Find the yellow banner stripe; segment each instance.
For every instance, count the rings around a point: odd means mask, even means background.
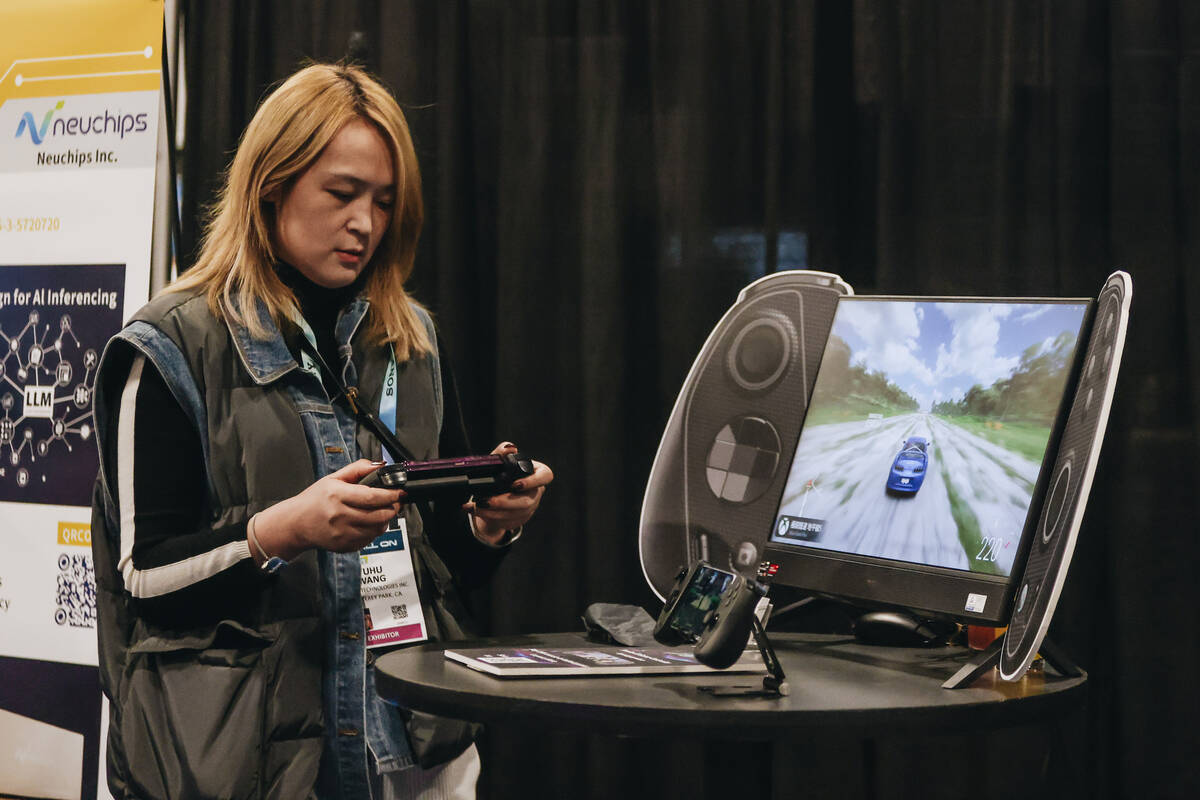
[[[103,93],[158,90],[160,83],[163,0],[3,0],[0,18],[0,104],[9,99]]]

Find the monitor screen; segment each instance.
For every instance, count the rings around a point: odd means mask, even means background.
[[[951,614],[998,619],[1007,600],[1004,590],[1024,555],[1025,531],[1032,523],[1043,486],[1044,464],[1051,456],[1091,301],[848,297],[840,299],[769,539],[768,557],[792,554],[827,560],[782,559],[777,580],[834,594]]]

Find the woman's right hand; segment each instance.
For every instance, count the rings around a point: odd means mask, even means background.
[[[268,555],[290,560],[307,549],[321,548],[341,553],[359,550],[381,535],[402,507],[403,491],[359,485],[359,481],[379,467],[380,463],[361,459],[315,482],[305,490],[258,513],[254,521],[254,532],[259,544]],[[250,548],[252,557],[259,563],[261,556],[251,541]]]

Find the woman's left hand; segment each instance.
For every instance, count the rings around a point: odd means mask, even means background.
[[[531,518],[539,505],[546,486],[553,480],[553,472],[547,465],[533,460],[534,473],[514,482],[512,488],[508,493],[478,499],[463,505],[464,509],[473,514],[474,525],[477,536],[484,541],[493,544],[499,543],[507,531],[518,529]],[[497,446],[491,453],[498,454],[516,453],[519,449],[509,441]]]

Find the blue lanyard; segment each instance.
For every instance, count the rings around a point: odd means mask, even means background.
[[[379,412],[379,417],[382,423],[391,431],[396,432],[397,400],[396,394],[397,368],[393,347],[388,344],[389,363],[384,377]],[[395,462],[394,456],[381,444],[383,459],[389,463]]]
[[[394,433],[396,429],[397,406],[396,387],[398,369],[393,348],[388,344],[389,362],[384,376],[378,417],[385,427]],[[301,368],[320,378],[320,370],[307,351],[301,349]],[[307,321],[298,316],[295,320],[315,352],[319,352],[314,334]],[[385,461],[392,464],[395,460],[394,455],[381,443],[382,456]]]

